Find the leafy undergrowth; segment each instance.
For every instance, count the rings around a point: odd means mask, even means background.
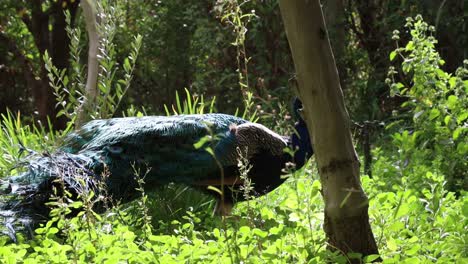
[[[61,197],[53,201],[52,219],[36,231],[35,237],[31,240],[19,237],[19,243],[13,244],[8,237],[0,237],[0,263],[344,263],[360,255],[342,256],[327,250],[327,243],[323,229],[323,201],[320,194],[321,188],[313,161],[307,168],[290,175],[285,184],[265,196],[237,204],[231,217],[212,216],[214,202],[202,193],[183,186],[169,185],[147,195],[140,187],[141,197],[132,203],[115,207],[102,214],[95,213],[89,205],[98,198],[90,194],[78,201],[67,201]],[[362,177],[363,187],[369,197],[369,216],[383,263],[468,263],[468,196],[466,192],[468,144],[466,140],[467,124],[468,61],[454,74],[445,73],[440,67],[443,63],[434,48],[436,42],[427,31],[431,28],[419,18],[408,20],[412,41],[390,54],[390,59],[401,58],[403,71],[413,81],[404,84],[390,78],[388,82],[395,91],[412,99],[403,104],[404,115],[386,127],[387,136],[374,145],[373,178]],[[15,166],[21,153],[31,149],[47,149],[58,135],[22,125],[21,121],[8,115],[3,118],[0,134],[0,175],[15,174]],[[174,112],[183,113],[199,112],[187,95],[187,102],[172,108]],[[285,122],[272,118],[270,122],[276,131],[284,132]],[[82,209],[75,218],[65,216],[76,208]],[[213,101],[205,107],[210,113],[213,109]],[[363,262],[375,260],[378,256],[368,256]],[[392,68],[389,76],[393,78],[397,72]]]
[[[150,194],[129,205],[119,207],[100,215],[86,210],[73,219],[63,217],[63,205],[52,211],[54,218],[41,228],[36,230],[37,236],[32,240],[21,239],[19,244],[10,243],[7,237],[0,238],[0,258],[3,263],[118,263],[124,262],[133,263],[323,263],[327,262],[346,263],[346,258],[326,250],[326,240],[322,230],[323,202],[320,193],[320,183],[307,175],[317,175],[307,169],[293,174],[280,188],[260,198],[240,203],[235,208],[232,216],[223,219],[212,215],[213,202],[198,192],[178,186],[165,187],[160,194]],[[468,234],[467,230],[468,196],[462,193],[458,198],[454,194],[443,191],[443,177],[427,172],[425,176],[426,185],[420,189],[411,189],[404,185],[393,185],[389,191],[378,177],[371,179],[363,176],[363,185],[370,198],[370,215],[373,229],[384,263],[466,263],[468,259]],[[82,203],[76,202],[70,206],[79,207]]]
[[[148,195],[140,188],[141,197],[132,203],[115,207],[102,214],[95,213],[90,205],[100,198],[89,194],[75,202],[59,197],[52,202],[51,220],[35,231],[35,237],[29,240],[19,235],[17,243],[12,243],[8,236],[0,236],[0,263],[347,263],[349,259],[360,255],[342,256],[327,250],[327,243],[323,229],[323,201],[320,194],[321,187],[313,164],[306,169],[295,173],[278,189],[262,197],[237,204],[231,217],[212,216],[214,202],[204,194],[184,186],[170,185]],[[388,80],[392,92],[407,99],[392,123],[387,127],[385,139],[374,149],[373,178],[362,177],[363,187],[370,199],[369,210],[370,220],[383,263],[468,263],[468,196],[466,192],[468,143],[466,139],[468,112],[468,60],[455,73],[447,73],[442,68],[444,61],[435,49],[437,42],[433,36],[435,28],[428,26],[420,16],[406,21],[411,40],[390,53],[390,60],[400,65],[390,68]],[[16,166],[28,153],[53,151],[55,142],[72,127],[61,133],[56,133],[26,125],[20,118],[9,114],[2,116],[0,127],[0,177],[18,174]],[[252,95],[247,93],[245,114],[251,121],[260,118],[261,122],[275,127],[274,131],[284,134],[288,122],[285,108],[274,98],[270,98],[253,110]],[[167,113],[200,113],[213,111],[215,100],[207,102],[186,91],[187,97],[183,104],[177,94],[177,107],[166,108]],[[126,91],[119,88],[115,97],[97,97],[100,105],[95,116],[112,116]],[[73,116],[76,112],[79,94],[56,85],[57,91],[71,91],[68,105],[62,92],[57,95],[66,111],[61,114]],[[126,63],[123,68],[127,74],[121,85],[128,88],[136,56],[131,56],[132,65]],[[244,89],[249,76],[243,76],[244,69],[238,69],[240,86]],[[66,215],[78,208],[82,210],[74,218]],[[133,44],[133,55],[137,55],[139,38]],[[113,59],[113,44],[109,41],[108,52]],[[368,256],[363,262],[375,260],[378,256]],[[133,107],[126,115],[138,115]],[[397,42],[401,38],[396,30],[393,37]],[[240,13],[231,13],[222,17],[229,18]],[[244,22],[235,16],[242,28]],[[106,80],[113,76],[99,76]],[[0,215],[0,223],[5,222]]]

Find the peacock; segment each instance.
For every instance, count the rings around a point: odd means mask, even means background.
[[[11,199],[0,200],[0,220],[2,215],[10,232],[14,232],[11,222],[18,218],[22,219],[24,226],[34,226],[48,217],[48,208],[46,204],[59,181],[70,193],[78,194],[92,190],[96,193],[103,192],[101,182],[105,183],[107,195],[124,203],[130,201],[138,196],[136,174],[140,167],[145,169],[144,188],[148,192],[159,186],[173,182],[192,186],[213,194],[218,199],[217,208],[218,213],[226,213],[235,202],[245,200],[246,196],[236,194],[244,183],[240,176],[238,165],[239,158],[246,160],[249,166],[248,176],[252,184],[252,197],[262,195],[278,187],[284,180],[282,175],[287,163],[294,162],[296,168],[301,168],[313,153],[307,128],[303,119],[298,115],[294,133],[290,136],[281,136],[261,124],[249,122],[239,117],[223,114],[222,113],[164,116],[128,117],[91,121],[76,131],[69,134],[55,153],[45,153],[37,154],[27,162],[27,171],[19,175],[2,179],[0,190],[3,197],[16,197]],[[294,104],[295,113],[299,113],[301,106],[300,100],[296,100]],[[288,147],[294,151],[292,155],[284,151]]]

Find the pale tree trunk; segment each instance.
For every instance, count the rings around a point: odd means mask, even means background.
[[[352,142],[349,117],[345,107],[338,74],[329,41],[319,0],[280,0],[280,7],[296,70],[299,96],[304,104],[304,116],[311,135],[322,186],[322,193],[325,203],[325,217],[324,228],[328,241],[330,250],[338,250],[343,253],[357,252],[366,255],[379,254],[369,222],[368,211],[368,199],[361,186],[359,172],[359,161]],[[359,263],[359,259],[350,261]]]
[[[95,106],[98,94],[97,82],[99,66],[98,58],[99,40],[99,35],[97,29],[97,10],[93,0],[82,0],[81,3],[82,8],[89,40],[88,59],[87,79],[83,103],[78,110],[76,122],[76,128],[80,127],[85,122],[89,120],[89,111],[93,110]]]

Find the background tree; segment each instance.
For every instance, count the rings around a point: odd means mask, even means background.
[[[313,1],[292,1],[284,0],[279,2],[296,70],[299,95],[304,104],[304,114],[312,139],[322,186],[322,193],[325,203],[325,211],[324,228],[328,241],[330,249],[339,251],[345,254],[353,252],[361,253],[365,256],[379,253],[376,244],[369,222],[368,209],[368,199],[361,187],[359,173],[359,161],[353,146],[350,130],[350,121],[344,103],[338,75],[330,45],[319,0]],[[351,262],[361,263],[359,259]]]
[[[1,12],[0,19],[2,25],[8,24],[9,26],[0,28],[0,40],[3,44],[10,51],[17,57],[25,80],[25,84],[32,95],[34,106],[37,112],[39,120],[47,125],[47,115],[51,120],[53,125],[57,128],[63,128],[66,120],[57,118],[56,102],[53,93],[53,89],[49,86],[49,82],[42,58],[46,51],[50,56],[53,63],[58,69],[64,69],[68,67],[69,63],[69,48],[70,40],[66,32],[66,23],[64,10],[70,12],[72,24],[74,22],[79,2],[74,0],[48,1],[35,0],[31,1],[2,1],[1,5],[3,12]]]

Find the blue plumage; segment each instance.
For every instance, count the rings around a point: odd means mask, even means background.
[[[304,163],[313,153],[305,123],[301,118],[294,127],[297,132],[290,137],[282,137],[262,125],[251,123],[238,117],[222,114],[206,114],[202,115],[183,115],[167,117],[154,116],[142,117],[118,118],[91,121],[75,132],[67,136],[63,144],[56,153],[38,157],[29,161],[29,171],[8,179],[8,187],[0,191],[4,193],[21,195],[25,201],[0,206],[6,209],[28,214],[44,213],[44,205],[52,191],[52,181],[60,176],[71,191],[77,193],[91,189],[99,193],[96,181],[102,178],[103,173],[109,176],[106,178],[107,192],[116,200],[128,201],[137,195],[134,167],[150,169],[145,178],[145,187],[149,191],[154,187],[173,182],[195,186],[205,190],[208,185],[220,186],[221,165],[224,178],[224,184],[233,188],[225,188],[226,194],[223,200],[227,203],[232,203],[243,198],[234,194],[232,190],[238,189],[241,183],[237,166],[239,148],[253,166],[248,176],[253,180],[254,194],[261,195],[275,188],[283,182],[281,175],[286,163],[294,160],[298,167],[303,167]],[[294,159],[283,151],[287,146],[296,149]],[[199,140],[206,140],[201,148],[193,147]],[[205,149],[212,148],[215,157]]]
[[[310,137],[307,126],[306,126],[305,122],[301,116],[300,111],[302,111],[302,102],[296,97],[293,104],[293,111],[296,118],[298,120],[295,126],[296,133],[291,136],[291,142],[292,146],[295,151],[294,156],[294,160],[298,168],[302,167],[307,160],[314,154],[313,150]]]

